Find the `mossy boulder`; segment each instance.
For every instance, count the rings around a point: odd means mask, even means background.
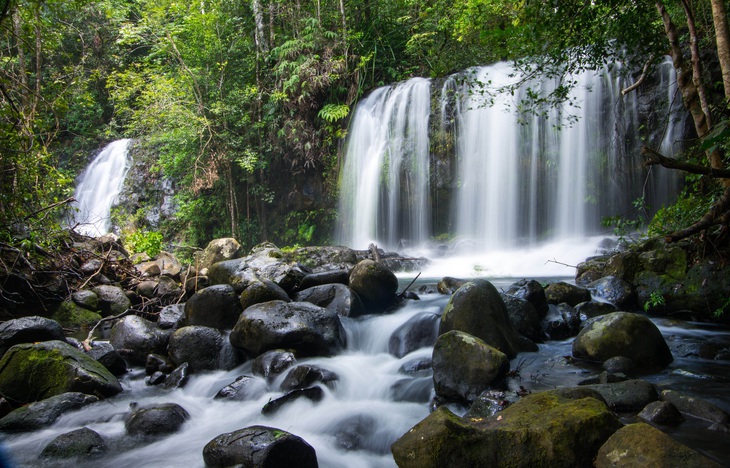
[[[275,283],[269,280],[256,280],[251,282],[241,294],[240,296],[241,310],[242,311],[252,305],[275,300],[282,300],[289,303],[291,300],[287,293]]]
[[[508,358],[512,358],[522,351],[537,351],[537,345],[517,332],[509,321],[507,308],[499,292],[488,280],[474,280],[463,285],[454,293],[446,306],[442,315],[439,334],[444,334],[452,330],[459,330],[474,336],[507,355]]]
[[[369,311],[377,312],[381,312],[394,303],[398,286],[398,280],[394,273],[389,269],[383,265],[372,260],[366,259],[359,262],[353,269],[349,279],[350,287],[360,298]]]
[[[218,262],[239,258],[242,254],[242,249],[240,244],[235,238],[221,238],[210,241],[203,251],[196,253],[195,258],[197,269],[200,270],[209,268],[214,264]]]
[[[51,441],[43,450],[40,456],[41,459],[73,459],[86,460],[96,458],[104,455],[107,451],[107,445],[103,438],[96,432],[90,429],[85,427],[69,432],[60,435]]]
[[[622,356],[632,359],[638,366],[667,366],[673,359],[671,352],[662,334],[653,322],[643,315],[625,312],[615,312],[600,317],[587,324],[576,337],[572,346],[573,356],[580,359],[602,362],[617,356]]]
[[[8,349],[17,344],[56,340],[62,341],[66,341],[62,327],[58,322],[44,317],[36,316],[28,316],[10,320],[0,324],[0,358]]]
[[[705,467],[718,467],[722,466],[696,451],[676,441],[661,431],[643,422],[625,426],[614,433],[598,451],[594,466],[598,468],[621,467],[621,468],[630,467],[642,468],[647,467],[680,467],[684,468]]]
[[[573,307],[582,302],[591,301],[591,294],[589,290],[585,288],[561,281],[549,284],[545,289],[546,299],[549,304],[557,304],[566,303]]]
[[[125,428],[128,434],[139,436],[160,436],[174,433],[180,430],[183,424],[190,419],[190,415],[184,408],[177,404],[173,403],[164,403],[134,408],[125,421]]]
[[[451,400],[473,401],[494,382],[504,377],[509,370],[509,361],[506,355],[478,338],[457,330],[453,330],[438,337],[433,350],[433,378],[436,395]]]
[[[0,393],[7,399],[19,405],[48,398],[68,392],[77,392],[104,397],[109,397],[121,392],[122,388],[117,379],[101,364],[67,343],[59,341],[49,341],[39,343],[15,345],[0,359]]]
[[[101,315],[78,305],[74,301],[68,300],[61,303],[51,317],[65,328],[85,328],[92,327],[102,319]]]
[[[75,392],[68,392],[62,394],[53,396],[49,398],[28,404],[14,410],[5,416],[0,421],[0,431],[5,432],[24,432],[42,429],[52,424],[64,413],[79,409],[89,404],[97,402],[99,400],[96,396]]]
[[[419,468],[454,466],[505,466],[560,467],[591,466],[593,459],[601,446],[613,433],[621,427],[621,423],[602,401],[591,396],[588,390],[571,393],[548,391],[530,395],[495,415],[487,418],[469,419],[458,417],[445,407],[441,406],[394,443],[391,448],[396,462],[400,468],[414,467]]]

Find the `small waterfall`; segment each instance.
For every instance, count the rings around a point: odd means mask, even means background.
[[[128,149],[131,139],[122,139],[113,142],[106,146],[93,160],[80,176],[74,195],[77,201],[78,212],[74,215],[74,222],[78,225],[76,229],[79,233],[94,237],[108,233],[111,226],[110,219],[110,210],[123,186],[124,180],[129,169]]]

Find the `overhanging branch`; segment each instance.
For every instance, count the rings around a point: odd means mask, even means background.
[[[690,173],[704,175],[715,178],[730,178],[730,170],[724,169],[716,169],[709,167],[697,165],[676,160],[676,159],[666,157],[651,148],[644,146],[641,151],[642,156],[646,159],[643,165],[648,166],[659,165],[666,168],[684,171]]]

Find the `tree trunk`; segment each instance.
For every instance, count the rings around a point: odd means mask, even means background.
[[[264,26],[264,16],[260,0],[252,0],[252,7],[254,15],[255,25],[254,37],[256,45],[258,51],[265,55],[268,51],[268,45],[266,41]]]
[[[728,26],[727,13],[725,7],[725,0],[711,0],[712,7],[718,56],[722,74],[724,88],[725,98],[730,100],[730,29]]]

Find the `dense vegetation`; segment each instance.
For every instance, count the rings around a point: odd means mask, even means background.
[[[326,243],[336,216],[334,205],[340,150],[347,128],[348,116],[361,96],[374,87],[414,76],[440,76],[474,65],[513,59],[528,75],[570,76],[571,72],[619,61],[639,80],[670,50],[678,68],[685,106],[691,111],[699,137],[685,158],[695,176],[674,212],[663,211],[651,229],[662,234],[691,226],[684,234],[703,232],[715,225],[727,230],[730,205],[730,189],[713,179],[727,167],[728,127],[727,97],[730,93],[730,57],[726,13],[723,0],[702,0],[652,3],[623,0],[508,1],[504,0],[205,0],[190,2],[167,0],[1,0],[0,9],[0,219],[2,242],[32,244],[51,239],[47,230],[57,224],[72,192],[73,176],[102,142],[125,136],[139,139],[140,151],[150,155],[149,171],[178,181],[178,215],[161,227],[166,237],[197,246],[215,237],[233,235],[249,246],[267,238],[283,244]],[[536,110],[541,103],[561,103],[572,83],[568,77],[551,96],[532,94],[525,106]],[[673,164],[648,151],[655,164]]]

